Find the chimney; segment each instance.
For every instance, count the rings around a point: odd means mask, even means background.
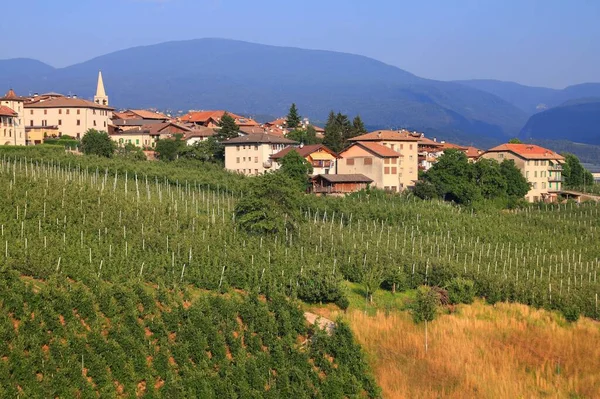
[[[434,142],[437,142],[437,138],[435,136],[433,139]]]
[[[75,99],[77,99],[77,95],[75,94],[73,94],[72,98]]]

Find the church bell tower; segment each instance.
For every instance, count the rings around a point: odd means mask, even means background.
[[[99,71],[98,78],[96,95],[94,97],[94,102],[99,105],[108,106],[108,97],[106,94],[105,90],[101,71]]]

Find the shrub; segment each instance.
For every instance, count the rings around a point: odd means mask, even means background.
[[[469,304],[473,302],[475,296],[475,292],[474,281],[466,279],[457,277],[452,279],[446,284],[446,288],[448,292],[449,300],[450,304],[458,304],[460,303]]]

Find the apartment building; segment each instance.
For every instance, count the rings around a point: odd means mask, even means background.
[[[25,112],[24,108],[25,98],[17,96],[11,88],[0,100],[0,105],[1,131],[0,142],[4,145],[26,145],[27,139],[23,121]]]
[[[421,137],[416,137],[408,131],[379,130],[359,136],[351,138],[350,141],[356,144],[360,143],[363,146],[350,146],[339,155],[346,160],[338,163],[338,173],[361,173],[374,180],[373,186],[381,188],[387,188],[391,191],[400,191],[413,186],[418,179],[418,143]],[[348,166],[348,161],[355,157],[369,157],[365,152],[370,152],[374,162],[376,155],[386,154],[389,164],[382,164],[381,174],[388,170],[387,176],[376,177],[358,169],[356,164]],[[379,169],[375,170],[367,163],[372,161],[362,161],[362,166],[374,173],[379,173]],[[397,155],[387,152],[383,152],[378,146],[384,146]],[[377,146],[369,146],[364,143],[377,144]],[[395,163],[391,162],[395,158]]]
[[[336,163],[339,156],[333,151],[321,144],[307,145],[301,145],[297,147],[289,147],[284,149],[278,153],[271,156],[271,159],[279,163],[283,157],[291,151],[295,151],[312,165],[313,169],[313,175],[321,175],[336,174]]]
[[[256,134],[251,134],[234,138],[223,143],[225,148],[225,169],[232,171],[249,175],[258,175],[269,171],[273,171],[278,169],[280,165],[272,160],[271,156],[279,152],[288,146],[298,144],[297,142],[278,136],[272,135],[265,133],[260,133]]]
[[[405,188],[401,168],[403,155],[396,151],[380,143],[363,141],[353,143],[353,144],[340,153],[340,158],[337,170],[339,174],[346,175],[363,175],[372,180],[372,186],[378,188],[394,192],[401,191]],[[417,168],[416,159],[414,168]]]
[[[522,173],[530,184],[531,188],[525,198],[530,202],[536,202],[540,201],[551,202],[555,201],[559,192],[562,190],[562,167],[565,158],[551,150],[532,144],[503,144],[489,150],[480,156],[483,158],[494,159],[500,162],[507,159],[513,160]]]

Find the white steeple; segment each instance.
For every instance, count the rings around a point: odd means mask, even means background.
[[[105,90],[101,71],[100,70],[98,76],[97,89],[96,94],[94,98],[94,102],[101,105],[108,105],[108,97],[106,94]]]

